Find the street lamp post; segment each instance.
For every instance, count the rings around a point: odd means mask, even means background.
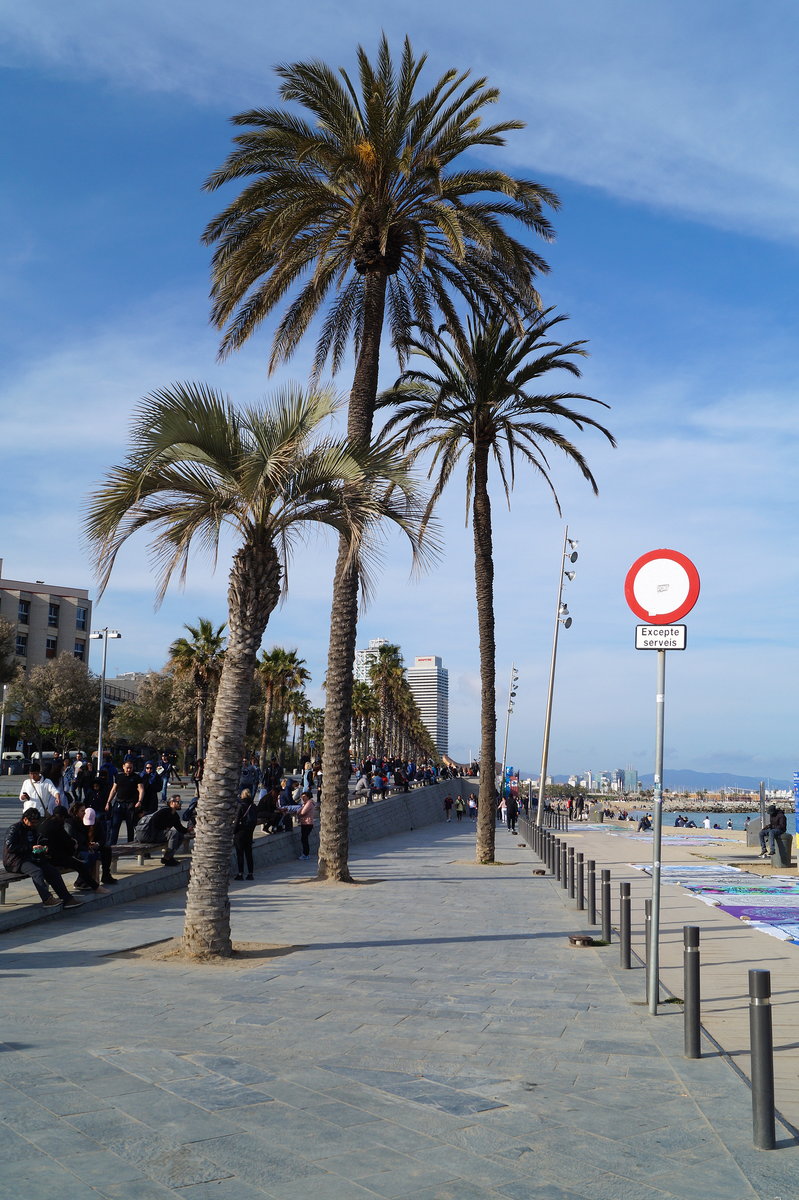
[[[4,746],[6,727],[6,706],[7,684],[4,683],[2,687],[2,698],[0,702],[0,773],[2,773],[2,758],[4,751]]]
[[[556,660],[559,629],[561,622],[567,630],[572,626],[572,619],[568,614],[568,607],[562,600],[563,579],[573,580],[575,572],[564,569],[564,564],[577,562],[578,555],[576,549],[577,541],[568,537],[568,526],[566,526],[560,564],[556,608],[545,720],[536,821],[538,825],[543,824],[544,808],[544,800],[550,733]]]
[[[117,631],[105,627],[101,630],[90,632],[90,640],[102,639],[103,643],[99,720],[97,769],[99,770],[103,761],[103,746],[105,687],[108,639],[120,639],[122,635]]]
[[[509,731],[509,723],[510,717],[513,711],[513,702],[517,694],[518,672],[513,663],[512,665],[510,679],[506,717],[500,785],[500,799],[504,794],[508,735]]]

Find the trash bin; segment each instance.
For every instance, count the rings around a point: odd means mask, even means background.
[[[774,852],[771,856],[771,866],[778,868],[784,868],[791,867],[792,863],[791,854],[793,835],[787,833],[776,836],[775,840],[775,845]]]

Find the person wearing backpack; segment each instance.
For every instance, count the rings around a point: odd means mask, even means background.
[[[183,826],[179,814],[182,807],[181,795],[172,795],[166,804],[155,812],[142,817],[135,827],[134,842],[141,844],[165,844],[165,849],[161,861],[162,865],[168,866],[177,865],[175,854],[185,838],[193,832],[192,826]]]
[[[233,878],[239,881],[243,879],[245,859],[248,873],[246,877],[249,881],[253,879],[253,839],[257,818],[257,808],[253,801],[251,789],[244,788],[241,793],[239,808],[235,818],[233,839],[237,862],[237,873]]]

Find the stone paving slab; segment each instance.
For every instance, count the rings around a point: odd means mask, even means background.
[[[231,916],[236,940],[282,942],[286,951],[250,969],[148,962],[119,955],[122,950],[180,934],[182,895],[155,895],[93,913],[91,926],[66,920],[5,932],[0,943],[3,976],[0,1072],[3,1088],[0,1155],[5,1194],[22,1198],[101,1197],[107,1200],[340,1200],[670,1200],[774,1200],[796,1195],[799,1150],[781,1127],[782,1149],[767,1154],[751,1148],[751,1098],[745,1082],[718,1053],[691,1064],[682,1058],[682,1024],[675,1011],[651,1019],[642,1003],[642,971],[621,972],[616,948],[573,949],[566,936],[586,925],[551,879],[532,876],[533,856],[502,830],[498,835],[501,866],[481,868],[472,864],[474,827],[438,824],[356,847],[351,858],[355,875],[380,881],[364,888],[310,884],[304,863],[280,864],[252,884],[234,885]],[[741,961],[733,938],[726,943],[727,958]]]

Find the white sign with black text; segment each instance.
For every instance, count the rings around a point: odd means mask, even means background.
[[[682,650],[686,648],[687,629],[686,625],[636,625],[635,630],[635,648],[645,650]]]

